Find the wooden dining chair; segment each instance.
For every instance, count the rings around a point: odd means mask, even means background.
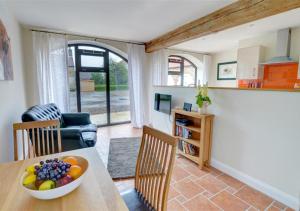
[[[45,155],[56,153],[62,151],[61,143],[60,124],[59,120],[49,120],[45,121],[37,121],[18,123],[13,124],[14,148],[14,161],[19,159],[18,153],[19,155],[18,151],[20,144],[22,147],[22,159],[30,158]]]
[[[137,160],[135,178],[135,188],[131,190],[121,193],[122,196],[130,211],[147,210],[166,211],[168,195],[172,171],[175,159],[176,152],[177,138],[174,137],[152,128],[144,126],[141,144]]]

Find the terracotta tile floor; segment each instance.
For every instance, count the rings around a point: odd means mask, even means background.
[[[169,192],[168,209],[170,211],[215,211],[213,210],[236,211],[243,210],[247,211],[268,210],[266,211],[293,210],[258,191],[253,189],[241,182],[229,176],[214,168],[208,168],[201,170],[192,162],[180,156],[177,156],[172,176],[171,185]],[[100,128],[98,128],[98,142],[96,147],[106,165],[107,165],[107,161],[109,146],[109,142],[110,138],[130,137],[136,137],[141,136],[142,131],[138,129],[134,129],[129,124]],[[120,192],[134,187],[134,180],[132,179],[114,181],[115,184]]]

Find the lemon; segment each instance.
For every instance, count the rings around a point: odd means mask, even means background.
[[[30,173],[34,173],[35,171],[35,166],[40,166],[40,164],[38,163],[31,165],[26,168],[26,172]]]
[[[28,174],[24,179],[23,181],[23,185],[27,186],[35,182],[36,180],[36,175],[34,174]]]

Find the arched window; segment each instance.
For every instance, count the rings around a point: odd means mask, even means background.
[[[196,86],[197,73],[197,69],[196,65],[195,65],[187,59],[181,56],[176,55],[172,55],[168,57],[168,85],[171,86],[185,86],[192,87]]]
[[[69,44],[68,57],[69,80],[70,96],[70,103],[71,111],[76,112],[90,112],[92,123],[99,125],[109,125],[122,123],[130,121],[130,108],[128,84],[128,68],[127,59],[116,53],[106,48],[95,45],[84,43],[78,43],[74,44]]]

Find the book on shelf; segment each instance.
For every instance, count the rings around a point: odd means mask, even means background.
[[[198,151],[197,152],[197,147],[184,141],[185,140],[179,140],[178,145],[178,149],[184,153],[186,154],[193,155],[193,156],[197,155]]]
[[[177,126],[178,125],[185,126],[189,125],[191,121],[187,119],[177,118],[176,121]]]
[[[192,137],[192,131],[186,128],[184,128],[180,126],[176,125],[176,136],[180,136],[180,137],[188,139]]]

